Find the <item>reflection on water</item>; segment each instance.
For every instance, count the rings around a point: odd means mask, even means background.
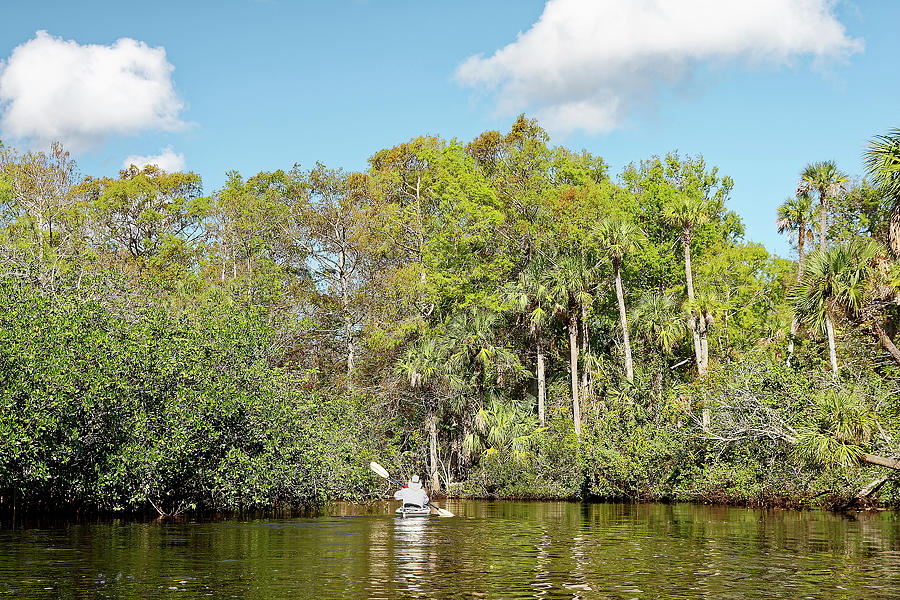
[[[394,525],[394,560],[397,567],[397,575],[395,583],[413,597],[421,597],[425,593],[429,573],[433,571],[434,564],[430,559],[427,543],[428,525],[430,518],[416,517],[409,518],[395,518]]]
[[[177,592],[179,598],[237,598],[259,600],[287,598],[563,598],[576,599],[683,598],[733,599],[756,598],[900,598],[900,521],[895,513],[876,513],[847,518],[819,512],[768,511],[688,505],[643,505],[456,501],[447,505],[459,518],[395,518],[388,503],[370,506],[337,505],[331,514],[320,518],[182,523],[109,523],[40,528],[0,528],[0,598],[168,598]]]

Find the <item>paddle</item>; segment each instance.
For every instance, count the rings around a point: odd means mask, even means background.
[[[403,487],[405,484],[392,477],[385,468],[372,460],[370,463],[370,468],[381,477],[392,481]],[[427,502],[427,505],[436,510],[439,516],[444,517],[454,517],[455,515],[449,511],[438,507],[431,502]]]

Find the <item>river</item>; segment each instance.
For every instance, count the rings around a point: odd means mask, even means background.
[[[160,522],[109,522],[57,525],[0,523],[0,598],[124,598],[235,598],[253,600],[300,598],[561,598],[607,599],[692,598],[721,599],[851,599],[900,598],[900,514],[887,512],[841,516],[825,512],[762,510],[681,504],[586,504],[555,502],[491,502],[459,501],[446,504],[458,517],[394,518],[389,503],[361,506],[338,504],[326,515],[314,518]]]

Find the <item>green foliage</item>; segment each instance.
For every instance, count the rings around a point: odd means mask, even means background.
[[[266,171],[247,177],[231,171],[223,188],[205,196],[197,175],[129,167],[116,179],[80,179],[68,154],[57,143],[47,152],[0,151],[0,264],[5,275],[0,292],[0,506],[101,508],[111,510],[262,509],[374,493],[378,484],[364,468],[372,457],[406,474],[436,471],[452,493],[490,496],[688,500],[791,504],[852,496],[866,474],[858,459],[864,447],[888,457],[900,431],[897,354],[900,227],[893,160],[896,132],[872,141],[869,180],[852,185],[832,162],[808,164],[796,194],[779,207],[777,227],[805,244],[815,216],[830,222],[830,248],[813,252],[804,268],[744,239],[742,220],[726,207],[734,182],[700,156],[664,155],[628,165],[615,180],[601,157],[549,145],[547,132],[523,115],[505,132],[487,131],[468,144],[428,135],[375,153],[366,172],[347,172],[317,164],[312,170]],[[827,318],[831,340],[845,367],[828,380],[819,332]],[[853,402],[827,400],[830,388],[853,389],[859,404],[877,414],[878,435]]]
[[[4,305],[13,308],[3,313],[0,342],[0,376],[3,392],[0,407],[0,497],[10,503],[15,496],[20,504],[93,506],[113,510],[141,510],[150,503],[162,513],[175,514],[187,508],[230,509],[262,508],[318,502],[331,497],[358,495],[371,489],[359,458],[371,455],[373,446],[363,444],[369,419],[362,407],[343,399],[329,399],[309,389],[303,376],[269,367],[272,332],[258,313],[221,311],[207,305],[195,313],[174,314],[152,304],[140,309],[132,322],[115,317],[98,304],[69,296],[48,298],[28,288],[5,282],[1,288]],[[348,431],[356,444],[346,444]]]
[[[800,429],[797,442],[797,452],[800,457],[813,464],[829,467],[848,467],[858,464],[864,447],[870,440],[876,424],[874,412],[857,395],[841,391],[829,390],[818,395],[815,399],[814,411],[811,417],[811,421]]]

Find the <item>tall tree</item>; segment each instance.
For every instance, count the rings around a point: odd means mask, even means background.
[[[900,353],[887,335],[874,313],[865,311],[866,300],[872,284],[871,277],[874,272],[874,260],[880,251],[873,241],[856,239],[839,246],[835,246],[824,251],[818,250],[810,255],[806,269],[800,283],[791,295],[791,301],[797,314],[814,327],[824,328],[828,337],[829,355],[833,377],[837,378],[839,374],[835,347],[834,318],[839,315],[860,316],[869,323],[874,333],[894,359],[900,364]]]
[[[254,293],[263,287],[273,287],[272,282],[266,282],[262,274],[272,275],[271,271],[302,271],[303,254],[295,245],[291,216],[291,207],[287,199],[296,194],[289,177],[282,170],[269,173],[262,172],[245,180],[239,173],[233,171],[226,174],[227,179],[223,188],[216,193],[212,218],[207,228],[214,237],[217,247],[217,278],[221,284],[240,278],[241,286],[246,286],[246,298],[249,303],[255,301]]]
[[[656,361],[657,367],[652,386],[658,400],[661,399],[663,378],[666,362],[665,358],[685,333],[685,324],[678,310],[678,303],[668,295],[662,294],[650,294],[641,298],[631,311],[631,321],[639,339],[643,340],[647,356],[651,355],[651,349],[656,350],[658,357]]]
[[[688,325],[693,337],[696,361],[700,378],[705,377],[707,370],[707,365],[703,355],[701,338],[706,335],[706,321],[694,310],[695,302],[695,293],[691,261],[691,243],[696,227],[709,219],[709,208],[705,200],[697,196],[679,193],[673,199],[666,209],[663,215],[667,222],[680,230],[680,237],[684,254],[684,263],[689,310]]]
[[[326,293],[327,299],[334,302],[340,326],[346,375],[345,382],[348,389],[352,389],[357,355],[357,328],[362,320],[359,302],[360,291],[364,285],[363,271],[370,256],[368,251],[366,218],[370,201],[368,179],[366,175],[329,169],[319,163],[316,168],[304,174],[294,173],[304,194],[295,215],[299,238],[298,242],[305,250],[308,257],[308,266]]]
[[[624,295],[621,272],[622,261],[627,254],[631,252],[641,244],[644,236],[642,231],[634,224],[621,219],[608,219],[601,224],[598,230],[598,240],[601,248],[607,255],[612,265],[619,312],[620,326],[622,330],[626,377],[629,382],[634,382],[633,366]]]
[[[583,264],[579,256],[568,253],[557,254],[553,259],[553,265],[547,273],[547,284],[554,302],[554,313],[565,325],[568,333],[571,391],[573,410],[573,421],[576,435],[580,435],[582,430],[578,372],[579,354],[578,336],[579,332],[579,319],[583,297],[584,283]]]
[[[398,364],[398,368],[408,381],[413,390],[422,393],[426,411],[429,442],[429,473],[432,490],[440,492],[438,438],[438,422],[439,412],[446,398],[443,391],[447,389],[446,381],[447,373],[448,346],[440,343],[433,336],[424,336],[407,348],[406,352]]]
[[[515,354],[497,340],[497,331],[501,323],[500,314],[484,306],[470,306],[454,314],[446,325],[445,342],[448,348],[447,364],[452,385],[458,390],[456,411],[461,415],[462,425],[463,454],[466,462],[471,458],[475,416],[485,407],[488,397],[496,395],[497,387],[503,373],[510,372],[521,373],[522,369]],[[474,406],[467,399],[474,397]]]
[[[776,222],[779,233],[796,234],[797,238],[798,259],[797,282],[801,279],[805,264],[805,244],[808,235],[811,239],[812,233],[807,227],[813,217],[812,198],[808,192],[802,191],[791,198],[786,199],[778,208],[778,218]],[[797,334],[798,320],[794,316],[791,322],[787,356],[787,362],[790,363],[794,348],[794,344]]]
[[[52,285],[67,259],[73,259],[85,244],[82,214],[78,206],[80,199],[77,188],[80,179],[76,172],[76,164],[59,143],[53,143],[48,152],[29,152],[20,157],[13,149],[0,146],[0,177],[5,193],[0,192],[0,207],[4,208],[2,217],[10,226],[7,233],[11,236],[6,247],[8,251],[24,255],[25,259],[16,261],[20,267],[23,263],[36,274],[38,282],[42,285]]]
[[[529,332],[535,341],[536,363],[537,397],[537,409],[540,425],[544,426],[546,422],[546,377],[544,328],[551,313],[551,295],[544,276],[546,265],[542,257],[537,256],[519,276],[518,280],[510,289],[511,300],[516,310],[525,315],[529,328]]]
[[[848,180],[848,176],[838,169],[833,160],[808,163],[802,172],[798,186],[798,195],[814,191],[819,194],[820,205],[819,209],[820,219],[820,232],[819,249],[824,250],[826,246],[826,241],[828,217],[828,197],[835,197],[844,187]]]
[[[392,148],[379,151],[370,160],[375,209],[371,212],[368,225],[378,246],[378,252],[386,259],[383,276],[392,302],[385,308],[385,319],[397,323],[401,332],[405,327],[426,325],[434,321],[437,298],[436,283],[432,267],[432,251],[434,241],[440,230],[440,209],[435,187],[436,167],[433,160],[443,142],[437,137],[420,137]]]
[[[133,165],[120,171],[119,178],[87,179],[81,189],[90,198],[93,225],[99,235],[101,246],[142,269],[158,271],[194,260],[194,246],[205,233],[204,223],[210,211],[210,200],[202,196],[202,182],[199,175],[192,173],[167,173],[153,164],[140,169]]]
[[[864,155],[865,166],[868,174],[872,177],[875,183],[880,186],[884,193],[893,200],[893,208],[890,214],[888,230],[888,243],[889,249],[895,258],[900,258],[900,128],[894,128],[884,135],[875,136],[869,143]]]

